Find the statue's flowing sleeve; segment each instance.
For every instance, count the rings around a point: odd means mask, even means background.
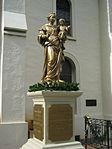
[[[43,26],[39,29],[38,37],[38,41],[43,47],[46,41],[46,33],[45,26]]]

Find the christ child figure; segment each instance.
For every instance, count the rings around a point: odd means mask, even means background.
[[[58,36],[60,40],[60,45],[63,51],[65,49],[64,44],[67,39],[67,34],[69,30],[70,26],[66,26],[65,23],[65,19],[59,19],[58,31],[58,33],[59,31]]]

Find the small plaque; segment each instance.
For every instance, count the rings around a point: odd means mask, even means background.
[[[54,104],[50,106],[49,109],[49,115],[48,113],[49,119],[49,123],[48,132],[49,140],[53,141],[51,142],[60,141],[65,141],[70,140],[73,135],[73,111],[72,107],[68,104]]]
[[[34,121],[33,125],[34,129],[34,134],[35,138],[36,138],[42,141],[43,140],[44,132],[44,107],[43,109],[42,105],[35,105],[34,108]]]
[[[86,102],[86,106],[97,106],[97,100],[95,99],[87,99]]]

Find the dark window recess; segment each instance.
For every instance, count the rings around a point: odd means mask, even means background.
[[[97,100],[95,99],[88,100],[87,98],[86,102],[86,106],[97,106]]]
[[[62,71],[60,77],[60,79],[66,81],[64,82],[68,82],[71,83],[72,81],[72,67],[69,61],[69,59],[68,61],[65,57],[65,61],[62,67]]]

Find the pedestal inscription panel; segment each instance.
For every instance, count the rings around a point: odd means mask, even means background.
[[[36,138],[42,141],[44,137],[44,107],[43,109],[42,105],[35,105],[34,108],[34,125],[33,123],[34,130],[34,134],[35,138]]]
[[[60,141],[66,141],[71,139],[73,135],[73,111],[72,107],[68,104],[54,104],[49,107],[48,116],[48,136],[49,140],[53,141],[51,142]]]

